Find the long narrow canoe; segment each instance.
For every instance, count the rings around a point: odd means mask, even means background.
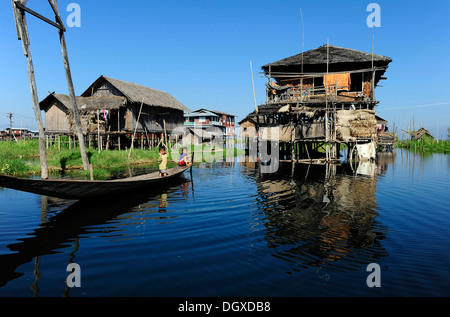
[[[75,199],[75,200],[105,196],[131,192],[163,185],[171,181],[185,172],[188,167],[182,167],[178,166],[173,168],[167,169],[168,176],[164,177],[159,177],[159,172],[155,172],[143,175],[126,178],[110,180],[77,180],[55,179],[29,179],[0,175],[0,186],[17,190],[48,196],[66,199]]]

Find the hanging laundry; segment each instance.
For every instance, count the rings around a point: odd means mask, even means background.
[[[109,111],[107,109],[103,109],[101,110],[102,116],[102,118],[106,120],[108,116]]]
[[[349,91],[350,90],[351,82],[350,73],[343,73],[339,74],[334,74],[324,75],[324,86],[327,86],[327,79],[328,81],[328,86],[332,89],[335,87],[336,83],[339,88],[339,90],[345,90]]]

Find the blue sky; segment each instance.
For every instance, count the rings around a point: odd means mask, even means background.
[[[450,49],[448,15],[450,2],[446,0],[428,1],[324,1],[268,1],[264,0],[192,1],[143,1],[85,0],[73,1],[59,0],[58,4],[64,23],[71,12],[66,11],[68,4],[74,2],[81,6],[81,27],[67,28],[66,38],[76,95],[80,94],[96,79],[102,75],[133,82],[168,92],[192,110],[199,108],[208,108],[235,114],[238,122],[254,109],[250,64],[252,60],[257,103],[265,100],[265,84],[268,80],[260,75],[261,65],[300,53],[302,49],[302,35],[301,10],[304,22],[304,50],[314,49],[328,42],[333,45],[371,52],[372,46],[372,29],[367,27],[367,4],[377,2],[381,9],[381,27],[375,29],[375,53],[391,57],[393,61],[386,73],[387,78],[375,92],[380,104],[378,114],[397,126],[397,132],[414,120],[417,128],[421,123],[434,134],[446,137],[446,129],[450,124]],[[26,60],[16,34],[10,0],[0,2],[0,128],[5,128],[10,124],[5,112],[14,112],[14,125],[36,129],[28,81]],[[32,16],[27,15],[39,100],[43,99],[51,92],[68,93],[58,37],[56,29]],[[53,20],[52,11],[47,1],[29,0],[27,6]]]

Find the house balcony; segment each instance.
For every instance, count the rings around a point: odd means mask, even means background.
[[[268,90],[267,100],[267,104],[278,104],[301,103],[324,103],[325,101],[332,102],[368,102],[372,101],[367,92],[359,91],[349,91],[349,86],[340,86],[336,85],[329,85],[327,90],[325,86],[315,87],[308,87],[294,86],[287,88],[279,89],[274,92],[274,90]]]
[[[195,126],[200,127],[204,128],[203,127],[213,126],[222,127],[225,125],[221,122],[212,121],[208,120],[206,120],[202,122],[200,121],[190,122],[186,122],[185,120],[184,125],[186,126],[193,127]]]

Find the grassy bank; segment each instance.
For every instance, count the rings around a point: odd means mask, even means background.
[[[0,142],[0,173],[4,174],[17,176],[30,175],[40,175],[39,146],[37,140],[21,140],[18,142]],[[158,153],[158,149],[147,150],[135,149],[132,151],[129,160],[128,157],[129,151],[101,151],[100,153],[95,149],[87,149],[86,153],[90,162],[94,168],[94,176],[107,176],[109,170],[123,169],[131,165],[153,165],[157,166]],[[51,147],[47,149],[47,163],[50,174],[57,174],[64,173],[75,170],[82,170],[83,166],[80,152],[78,148],[74,149]],[[85,175],[89,175],[89,171],[87,171]]]
[[[143,149],[133,149],[129,158],[129,150],[107,150],[99,152],[97,149],[87,149],[87,154],[89,161],[92,165],[95,179],[107,178],[118,171],[127,169],[131,166],[144,166],[157,171],[158,165],[158,148],[149,150]],[[40,175],[39,145],[37,140],[21,140],[17,142],[12,142],[4,141],[0,142],[0,174],[16,176],[35,175]],[[49,173],[54,175],[67,173],[73,171],[77,171],[77,175],[84,177],[90,177],[90,171],[84,171],[80,152],[78,148],[72,149],[55,146],[47,148],[47,162]],[[195,152],[195,161],[212,161],[231,155],[220,148],[205,144],[203,145],[191,145],[190,152]],[[171,152],[170,160],[178,161],[181,149],[176,149]],[[242,154],[243,150],[233,149],[230,154],[234,156]],[[169,162],[168,167],[176,166],[176,162]]]
[[[397,147],[402,148],[409,149],[413,151],[418,151],[423,152],[421,151],[440,153],[450,153],[450,141],[446,140],[435,140],[431,137],[425,136],[420,140],[406,140],[397,142]]]

